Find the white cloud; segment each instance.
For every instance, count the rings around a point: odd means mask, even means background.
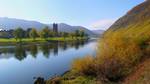
[[[100,29],[105,30],[109,28],[116,20],[117,19],[103,19],[92,23],[90,26],[93,30]]]

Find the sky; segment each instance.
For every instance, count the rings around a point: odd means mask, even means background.
[[[0,0],[0,17],[4,17],[21,19],[37,21],[48,24],[55,22],[58,23],[66,23],[71,25],[78,26],[78,25],[86,27],[91,30],[95,30],[100,29],[104,30],[108,28],[111,25],[119,18],[124,15],[128,11],[135,6],[140,3],[144,1],[145,0]]]

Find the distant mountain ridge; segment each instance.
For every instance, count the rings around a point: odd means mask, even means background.
[[[26,30],[26,29],[31,28],[37,28],[35,29],[40,30],[46,26],[49,26],[52,30],[52,24],[46,24],[35,21],[24,20],[20,19],[10,18],[4,17],[0,17],[0,29],[8,30],[18,28],[16,27],[20,27]],[[93,36],[97,35],[96,34],[84,27],[80,26],[71,26],[67,24],[63,23],[59,23],[58,26],[58,30],[61,32],[74,32],[76,30],[80,30],[80,29],[85,31],[88,35]]]
[[[100,35],[101,35],[106,31],[104,30],[92,30],[95,34]]]
[[[44,24],[36,21],[31,21],[19,19],[12,18],[0,17],[0,28],[3,29],[7,30],[12,29],[14,29],[18,27],[22,27],[24,29],[31,28],[35,27],[35,28],[39,29],[47,25]]]

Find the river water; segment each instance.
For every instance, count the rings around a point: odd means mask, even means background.
[[[87,55],[93,55],[94,57],[95,53],[96,41],[82,41],[80,42],[53,42],[41,44],[20,45],[12,46],[0,46],[0,84],[33,84],[34,80],[34,77],[43,77],[46,79],[47,79],[55,75],[59,75],[70,69],[71,63],[75,58],[78,58],[83,57]]]

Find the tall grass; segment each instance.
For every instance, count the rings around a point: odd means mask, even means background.
[[[74,73],[77,73],[83,75],[96,75],[95,72],[95,68],[93,68],[95,65],[94,61],[95,63],[95,61],[93,57],[91,56],[85,56],[87,57],[75,59],[72,64],[72,69]]]

